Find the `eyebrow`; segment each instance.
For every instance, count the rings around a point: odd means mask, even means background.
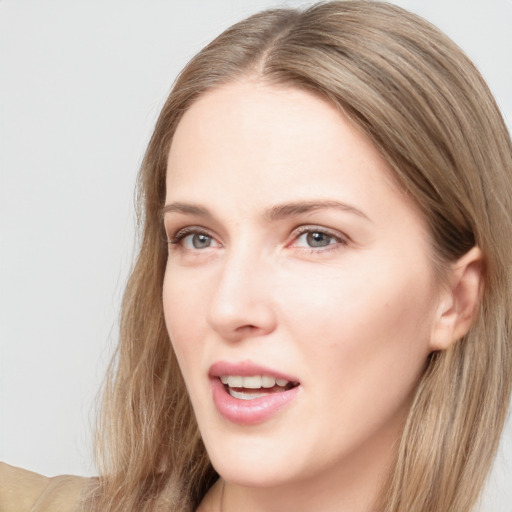
[[[345,212],[354,214],[366,219],[370,220],[368,216],[363,212],[355,207],[339,201],[331,200],[322,200],[318,201],[301,201],[277,205],[269,208],[265,214],[265,217],[270,220],[276,220],[299,214],[308,213],[318,210],[325,209],[337,209]]]
[[[355,207],[339,201],[331,200],[299,201],[272,206],[265,211],[264,217],[269,221],[273,221],[304,213],[308,213],[323,209],[336,209],[359,216],[367,220],[372,221],[365,213]],[[165,205],[162,210],[162,217],[167,213],[176,212],[174,213],[186,214],[209,218],[213,218],[213,215],[206,208],[193,204],[180,202],[176,202]]]
[[[165,205],[162,210],[162,217],[167,213],[174,212],[184,214],[194,215],[198,216],[207,217],[212,217],[211,213],[205,208],[193,204],[178,202]]]

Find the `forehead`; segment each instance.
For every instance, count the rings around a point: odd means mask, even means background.
[[[227,84],[203,94],[184,115],[175,132],[168,159],[169,179],[173,180],[184,171],[189,174],[191,169],[220,167],[235,160],[243,162],[242,169],[258,168],[258,175],[264,179],[267,170],[279,170],[281,176],[298,178],[299,171],[309,165],[316,165],[318,173],[328,159],[334,164],[344,165],[350,152],[351,159],[357,154],[357,159],[362,163],[367,159],[389,173],[388,167],[375,147],[336,107],[314,94],[295,88],[270,85],[254,79]],[[330,158],[321,158],[321,153]],[[339,161],[333,162],[332,157]]]
[[[167,201],[183,201],[201,204],[217,201],[219,207],[229,208],[242,201],[247,208],[252,206],[266,208],[269,204],[314,199],[342,201],[374,210],[377,216],[391,207],[404,207],[418,216],[416,205],[397,186],[390,167],[370,140],[336,107],[317,95],[298,88],[278,86],[254,80],[245,80],[224,85],[202,95],[184,115],[178,126],[169,152],[167,176]]]

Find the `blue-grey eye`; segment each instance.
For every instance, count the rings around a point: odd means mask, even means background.
[[[210,246],[212,241],[212,237],[208,235],[201,233],[197,233],[189,235],[189,237],[192,243],[192,246],[196,249],[201,249],[206,248]]]
[[[313,247],[324,247],[329,245],[333,242],[334,237],[325,233],[316,231],[317,232],[313,231],[306,234],[306,242],[308,246]]]

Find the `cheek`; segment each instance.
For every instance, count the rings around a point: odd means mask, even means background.
[[[183,273],[173,272],[168,269],[165,274],[163,286],[163,302],[164,316],[168,333],[174,350],[178,358],[179,363],[182,369],[186,371],[187,361],[193,359],[199,355],[201,348],[194,341],[197,337],[197,331],[200,326],[199,318],[203,318],[204,314],[201,310],[202,306],[199,299],[201,295],[193,293],[194,285],[184,278]]]
[[[315,274],[308,277],[306,272],[300,280],[288,279],[286,285],[278,288],[283,315],[294,339],[301,341],[303,362],[309,366],[321,366],[332,375],[334,380],[341,381],[360,379],[380,381],[401,377],[416,381],[428,355],[434,298],[432,283],[428,272],[410,272],[406,274],[395,264],[384,265],[382,258],[379,265],[364,265],[364,270],[352,264],[349,272],[338,269],[325,269],[324,275]]]

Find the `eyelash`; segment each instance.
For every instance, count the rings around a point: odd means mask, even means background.
[[[182,245],[183,240],[190,235],[203,235],[214,239],[214,237],[207,231],[197,226],[188,226],[177,231],[173,237],[168,238],[168,244],[173,245]]]
[[[293,239],[292,243],[297,241],[302,235],[316,233],[322,234],[335,241],[335,243],[329,243],[328,245],[320,247],[302,247],[300,248],[314,254],[322,253],[339,249],[347,245],[348,241],[348,237],[319,226],[305,225],[299,227],[293,231],[292,235]]]
[[[286,244],[292,246],[303,234],[320,233],[335,241],[335,243],[330,243],[326,246],[314,247],[297,247],[301,250],[305,250],[309,253],[316,254],[322,253],[339,249],[347,245],[349,241],[348,237],[319,226],[305,225],[297,227],[291,234],[292,243]],[[200,251],[203,250],[199,248],[193,249],[185,249],[183,242],[189,235],[203,235],[215,241],[215,238],[208,231],[198,226],[188,226],[179,230],[171,237],[167,240],[169,245],[177,246],[177,249],[193,251]]]

